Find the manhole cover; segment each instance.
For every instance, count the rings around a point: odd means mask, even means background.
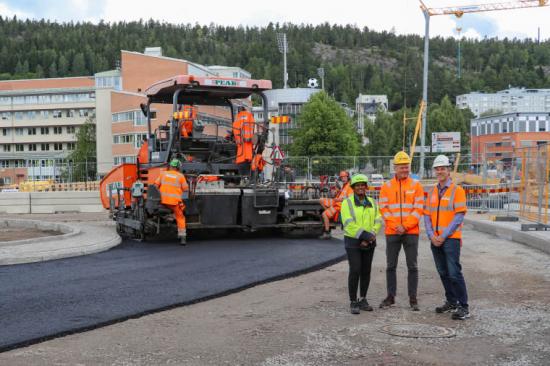
[[[456,335],[453,329],[437,326],[422,324],[394,324],[390,325],[387,325],[381,328],[380,331],[387,334],[395,336],[403,337],[416,338],[447,338],[452,337]]]

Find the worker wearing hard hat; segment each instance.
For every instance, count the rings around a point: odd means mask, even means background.
[[[350,185],[349,180],[349,173],[346,171],[341,171],[339,174],[339,180],[343,185],[336,195],[336,197],[332,199],[328,198],[324,198],[320,199],[320,203],[324,210],[322,214],[323,228],[324,230],[321,239],[331,239],[330,228],[330,220],[335,218],[340,211],[342,201],[353,194],[353,191]]]
[[[436,307],[435,312],[440,313],[452,312],[452,319],[462,320],[470,317],[467,290],[460,263],[460,253],[462,241],[462,224],[467,210],[465,192],[463,188],[454,184],[450,177],[450,163],[448,157],[439,154],[434,161],[433,167],[438,183],[428,194],[424,212],[424,219],[427,235],[431,242],[431,248],[437,270],[439,274],[445,291],[446,301],[442,306]]]
[[[380,305],[381,309],[395,304],[396,288],[396,269],[401,246],[404,250],[408,271],[408,287],[409,303],[412,310],[418,311],[417,291],[418,283],[418,269],[417,264],[419,229],[419,221],[423,214],[424,192],[421,183],[409,176],[411,159],[406,152],[400,151],[395,155],[393,160],[395,172],[395,176],[381,187],[379,203],[381,212],[385,221],[386,247],[386,256],[387,266],[386,270],[387,296]]]
[[[186,223],[184,213],[185,206],[182,199],[183,193],[188,190],[188,185],[185,176],[179,172],[180,161],[174,158],[169,165],[168,170],[162,171],[155,181],[155,184],[159,189],[161,196],[161,203],[172,210],[177,224],[178,232],[178,236],[182,245],[186,245]]]
[[[376,235],[381,227],[382,219],[379,209],[374,199],[366,195],[368,184],[368,180],[366,176],[362,174],[357,174],[352,177],[351,184],[353,191],[352,195],[344,199],[341,208],[341,217],[344,229],[344,239],[349,265],[348,286],[350,302],[350,310],[352,314],[359,314],[360,310],[369,311],[373,310],[366,299],[368,289],[370,281],[371,266],[376,245]],[[357,298],[357,292],[360,282],[360,299]]]

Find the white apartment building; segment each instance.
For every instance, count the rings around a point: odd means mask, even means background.
[[[363,137],[364,135],[365,118],[368,118],[371,122],[375,122],[376,114],[379,111],[388,112],[388,99],[386,95],[366,95],[360,94],[356,99],[357,127],[358,131]]]
[[[71,151],[75,149],[77,129],[90,117],[95,116],[95,92],[93,84],[93,78],[62,78],[57,80],[58,85],[67,84],[71,87],[48,88],[49,85],[41,85],[43,80],[0,82],[0,166],[4,185],[27,179],[36,180],[59,178],[61,165]]]
[[[498,114],[502,114],[518,112],[550,112],[550,89],[537,89],[511,88],[494,93],[488,93],[474,92],[457,96],[456,103],[457,107],[463,109],[469,108],[477,117],[489,111],[494,111]]]

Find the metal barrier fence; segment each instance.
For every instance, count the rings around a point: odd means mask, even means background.
[[[538,223],[536,229],[541,228],[549,224],[549,212],[550,200],[549,196],[550,186],[550,145],[541,145],[536,147],[520,148],[516,150],[516,154],[519,158],[521,162],[521,188],[519,196],[520,200],[520,207],[519,212],[520,216],[529,220]]]

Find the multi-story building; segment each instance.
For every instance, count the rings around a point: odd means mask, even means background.
[[[74,77],[70,78],[62,78],[4,81],[0,81],[0,177],[3,184],[15,184],[26,179],[40,180],[60,177],[62,164],[69,153],[75,148],[76,134],[80,126],[95,115],[95,90],[93,77]]]
[[[360,94],[356,99],[357,127],[358,131],[363,137],[364,135],[365,118],[369,119],[372,123],[375,121],[377,112],[379,111],[388,112],[388,99],[386,95],[366,95]]]
[[[213,76],[249,78],[251,73],[237,67],[213,66],[212,68],[194,63],[186,60],[167,57],[162,56],[162,50],[158,47],[146,49],[145,53],[126,51],[121,51],[120,69],[96,74],[97,140],[98,175],[105,175],[113,166],[126,162],[134,162],[139,148],[147,136],[147,126],[146,119],[140,108],[140,103],[146,103],[146,98],[143,93],[149,86],[158,81],[182,74],[190,74],[198,76]],[[151,120],[153,130],[170,119],[172,112],[172,104],[153,104],[152,109],[155,113],[155,118]],[[208,107],[204,106],[199,108],[199,115],[204,118],[227,119],[229,109],[225,107]],[[226,127],[230,127],[229,120]]]
[[[550,112],[543,113],[527,112],[525,113],[512,113],[476,118],[471,120],[471,149],[474,162],[479,162],[485,160],[505,160],[513,157],[515,148],[527,147],[550,142]]]
[[[538,89],[510,88],[496,93],[492,93],[470,92],[472,93],[457,96],[456,103],[457,107],[463,109],[469,108],[477,117],[488,112],[495,112],[494,114],[502,114],[517,112],[550,112],[550,89]]]
[[[141,111],[140,103],[147,102],[143,91],[155,82],[181,74],[191,74],[199,76],[213,76],[250,78],[250,73],[238,67],[214,66],[210,68],[186,60],[164,57],[160,47],[146,48],[145,53],[122,51],[119,66],[116,70],[97,73],[93,76],[28,80],[0,81],[0,184],[16,184],[25,180],[60,179],[62,172],[60,166],[66,163],[67,156],[75,147],[78,128],[90,117],[96,122],[97,174],[102,177],[116,165],[125,162],[134,162],[138,150],[147,134],[146,118]],[[204,107],[199,110],[201,117],[218,121],[227,119],[229,107]],[[170,119],[172,108],[171,104],[152,106],[156,116],[152,121],[153,130]]]

